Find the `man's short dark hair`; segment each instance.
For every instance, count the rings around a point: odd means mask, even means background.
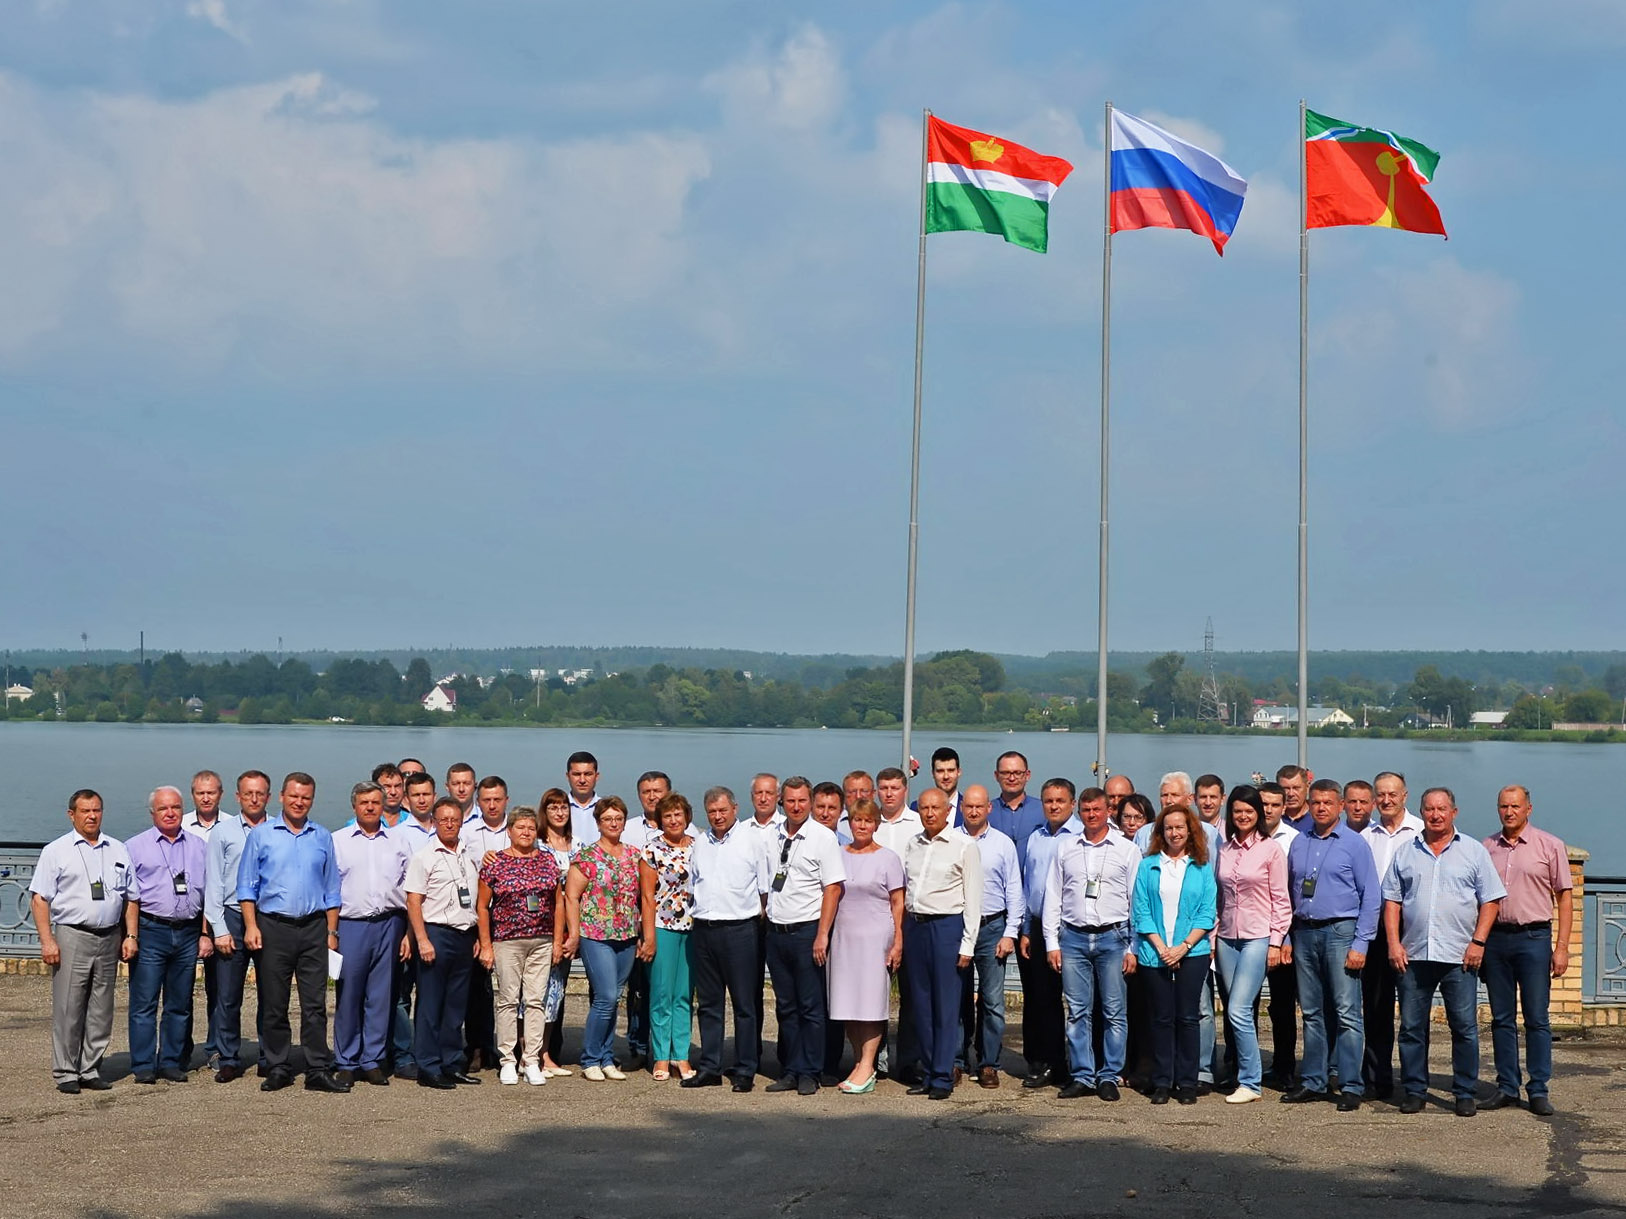
[[[819,783],[812,788],[811,797],[816,798],[822,795],[833,796],[841,800],[845,798],[842,788],[833,782],[825,781]]]
[[[901,768],[890,766],[880,769],[875,776],[875,782],[878,784],[884,781],[902,781],[907,783],[907,777]]]
[[[394,763],[386,761],[375,766],[371,773],[371,781],[379,784],[383,778],[390,777],[399,778],[403,776],[398,766]]]
[[[596,770],[600,768],[595,756],[590,752],[582,750],[571,753],[567,759],[567,770],[573,766],[581,764],[591,765]]]
[[[501,789],[507,793],[507,784],[500,776],[488,775],[481,779],[477,785],[477,790],[482,791]]]
[[[68,807],[69,811],[76,811],[78,805],[81,801],[93,799],[101,802],[102,798],[94,789],[85,788],[77,790],[70,796]]]
[[[934,767],[941,762],[953,762],[956,766],[960,765],[960,756],[956,750],[951,747],[943,746],[934,750],[931,756],[931,763]]]
[[[1074,783],[1068,779],[1061,776],[1044,781],[1041,788],[1041,793],[1056,788],[1066,789],[1070,800],[1074,798],[1076,791]]]
[[[635,788],[640,788],[647,782],[655,781],[664,783],[670,791],[672,786],[670,778],[665,772],[654,770],[649,770],[640,775],[636,781]]]
[[[1210,773],[1205,773],[1197,778],[1193,788],[1193,792],[1208,788],[1218,788],[1223,792],[1225,788],[1224,782],[1220,776]]]
[[[1309,788],[1309,792],[1331,792],[1335,797],[1342,798],[1342,788],[1337,781],[1330,779],[1320,779],[1313,782]]]
[[[404,790],[409,791],[414,788],[427,785],[433,789],[436,785],[432,775],[425,772],[415,772],[406,776]]]
[[[476,773],[475,768],[470,764],[466,762],[457,762],[448,767],[446,779],[449,782],[452,775],[462,773],[466,773],[473,775]]]

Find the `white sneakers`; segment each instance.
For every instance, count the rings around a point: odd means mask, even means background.
[[[603,1082],[606,1078],[606,1073],[605,1069],[595,1065],[584,1068],[582,1072],[583,1078],[590,1081],[599,1082]]]
[[[517,1069],[513,1064],[505,1064],[500,1068],[499,1081],[500,1085],[517,1085],[519,1081]]]
[[[528,1064],[525,1068],[525,1078],[528,1085],[539,1086],[547,1084],[547,1075],[538,1065]]]
[[[615,1081],[624,1081],[627,1077],[625,1073],[617,1067],[612,1064],[601,1068],[603,1076],[608,1079]]]
[[[1227,1104],[1242,1104],[1261,1100],[1261,1096],[1259,1092],[1247,1087],[1239,1086],[1224,1099]]]

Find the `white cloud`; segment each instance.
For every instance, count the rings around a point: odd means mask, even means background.
[[[0,259],[13,269],[0,293],[0,352],[21,360],[33,346],[105,342],[82,335],[75,319],[186,367],[209,368],[265,336],[295,334],[310,353],[375,360],[394,352],[528,363],[579,360],[610,347],[627,353],[622,332],[642,305],[681,282],[689,254],[682,223],[692,188],[711,171],[705,146],[691,134],[647,132],[601,139],[546,143],[517,138],[417,140],[393,134],[366,114],[367,100],[312,74],[223,91],[180,103],[140,96],[48,95],[0,75],[0,141],[12,148],[12,171],[0,181]]]
[[[702,86],[722,97],[731,118],[743,124],[758,124],[805,132],[826,125],[838,114],[845,99],[846,81],[836,52],[826,35],[815,26],[805,25],[789,38],[775,55],[760,49],[746,58],[707,76]]]
[[[1154,109],[1141,112],[1139,116],[1156,125],[1222,159],[1224,155],[1225,139],[1219,132],[1198,120],[1169,114]]]
[[[1390,266],[1368,272],[1368,286],[1354,287],[1350,276],[1364,274],[1346,261],[1338,270],[1348,294],[1340,312],[1320,319],[1312,311],[1311,334],[1320,367],[1313,377],[1331,395],[1344,400],[1363,418],[1375,420],[1421,412],[1441,432],[1469,431],[1499,424],[1521,407],[1533,378],[1533,363],[1520,338],[1520,294],[1515,283],[1493,272],[1465,267],[1453,257],[1439,256],[1414,265]]]
[[[224,0],[188,0],[185,12],[188,16],[205,22],[219,31],[240,42],[247,42],[247,37],[241,26],[231,18]]]

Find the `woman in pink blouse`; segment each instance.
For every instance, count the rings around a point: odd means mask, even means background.
[[[1263,833],[1264,819],[1262,802],[1257,788],[1243,784],[1232,789],[1226,800],[1226,833],[1217,864],[1218,914],[1216,961],[1226,1017],[1227,1039],[1237,1058],[1239,1086],[1226,1098],[1228,1103],[1245,1103],[1261,1099],[1262,1065],[1255,1020],[1255,1006],[1267,970],[1283,963],[1282,946],[1292,920],[1285,855]]]

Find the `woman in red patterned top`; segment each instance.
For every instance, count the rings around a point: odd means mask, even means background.
[[[525,998],[527,1036],[524,1051],[524,1076],[530,1085],[544,1085],[548,1080],[540,1065],[548,976],[554,960],[562,951],[566,928],[564,888],[555,855],[538,847],[539,818],[535,809],[523,805],[512,810],[507,819],[510,846],[494,855],[480,868],[477,906],[479,925],[479,960],[497,976],[496,1028],[501,1067],[500,1082],[508,1086],[520,1082],[515,1050],[518,1037],[518,1008],[522,987]]]

